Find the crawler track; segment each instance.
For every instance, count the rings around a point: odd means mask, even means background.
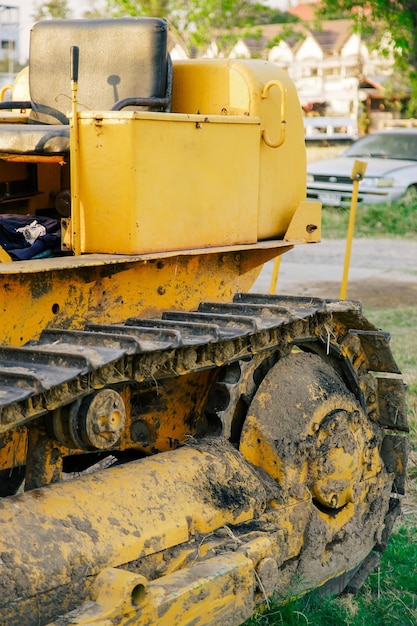
[[[0,440],[5,451],[18,442],[21,433],[28,432],[27,456],[15,466],[26,466],[26,494],[17,498],[29,498],[32,488],[59,481],[63,475],[53,466],[60,454],[96,458],[104,451],[93,448],[86,424],[76,419],[83,402],[104,389],[121,392],[129,411],[119,439],[104,447],[107,454],[131,450],[154,459],[173,458],[172,475],[181,464],[182,456],[193,455],[184,445],[191,437],[202,454],[214,455],[206,468],[215,467],[215,459],[230,458],[242,465],[242,477],[219,484],[189,476],[197,508],[194,514],[199,518],[198,502],[210,504],[217,513],[201,531],[189,521],[187,548],[194,560],[201,556],[195,545],[224,525],[232,525],[240,546],[246,545],[256,528],[257,536],[273,542],[274,571],[280,581],[297,572],[317,584],[341,590],[347,586],[355,591],[378,561],[399,510],[399,495],[404,492],[406,445],[398,431],[407,431],[403,382],[389,348],[389,336],[368,322],[355,302],[238,293],[232,303],[202,303],[196,312],[165,311],[161,319],[128,319],[124,324],[90,326],[81,331],[45,330],[39,339],[19,348],[0,349]],[[76,572],[67,575],[78,582],[70,594],[70,582],[56,583],[61,591],[40,589],[53,607],[64,587],[69,598],[63,606],[68,611],[82,601],[106,557],[97,557],[96,571],[83,581]],[[144,541],[144,554],[137,548],[134,566],[121,555],[112,559],[112,565],[141,571],[151,578],[164,575],[163,566],[154,564],[162,545]],[[33,612],[32,598],[25,599],[17,612],[14,587],[1,610],[22,625]],[[26,548],[28,575],[40,567],[39,580],[53,580],[48,559],[40,564],[38,552]],[[263,496],[244,494],[245,476],[255,466]],[[169,434],[158,434],[171,419],[187,401],[189,406]],[[61,524],[50,516],[56,551],[62,550]],[[137,510],[144,529],[159,523],[148,512]],[[153,476],[152,463],[141,457],[140,476]],[[37,623],[46,624],[63,608],[58,606]],[[131,515],[128,498],[114,506],[124,508],[126,519]],[[29,530],[16,520],[16,536],[26,536]],[[141,488],[139,481],[132,494],[135,509]],[[10,563],[22,550],[12,542]],[[163,539],[169,549],[177,545],[178,538]],[[276,584],[268,574],[265,584],[271,592]],[[2,477],[13,468],[4,459]],[[337,464],[348,467],[347,474],[342,476]],[[75,486],[72,491],[75,503],[80,496]],[[140,411],[133,410],[138,397]]]
[[[103,386],[128,381],[142,382],[153,379],[160,379],[220,366],[262,352],[267,352],[281,347],[297,322],[303,322],[303,335],[311,324],[311,338],[331,346],[334,342],[329,329],[329,321],[343,324],[352,344],[358,341],[368,362],[368,369],[375,372],[392,373],[397,377],[400,373],[393,359],[388,345],[389,335],[377,329],[361,315],[359,305],[355,303],[308,298],[237,294],[233,303],[202,303],[196,312],[165,312],[161,319],[129,319],[123,324],[88,326],[82,331],[45,330],[38,341],[32,341],[22,348],[0,347],[0,433],[9,430]],[[391,419],[387,414],[390,407],[385,405],[377,409],[361,389],[362,401],[372,411],[378,410],[378,420],[384,425],[401,429],[401,418]],[[394,414],[402,414],[397,408],[393,407]]]

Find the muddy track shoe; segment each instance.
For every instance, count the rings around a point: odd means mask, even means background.
[[[275,296],[237,294],[231,303],[202,303],[196,312],[168,311],[158,319],[131,318],[123,324],[87,327],[84,331],[45,331],[40,339],[20,348],[7,348],[0,351],[2,441],[18,461],[1,472],[2,493],[13,493],[24,476],[26,492],[1,500],[1,518],[9,530],[1,539],[2,581],[0,612],[9,625],[111,623],[122,614],[120,624],[182,624],[195,615],[200,624],[242,623],[266,594],[291,588],[301,592],[321,585],[333,590],[356,589],[377,563],[397,516],[404,487],[406,444],[399,431],[407,431],[402,378],[389,349],[389,337],[364,319],[358,303]],[[80,476],[65,481],[78,466]]]

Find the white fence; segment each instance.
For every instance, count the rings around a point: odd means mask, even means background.
[[[316,117],[304,117],[305,137],[306,141],[319,141],[323,140],[332,141],[342,141],[340,140],[354,141],[358,136],[357,120],[353,117],[349,117],[318,116]]]

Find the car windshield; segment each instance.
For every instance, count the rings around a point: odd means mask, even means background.
[[[379,134],[375,133],[367,136],[357,141],[345,151],[344,156],[355,157],[366,157],[413,160],[417,160],[417,134],[403,134],[399,133]]]

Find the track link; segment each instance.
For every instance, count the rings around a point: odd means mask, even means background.
[[[128,319],[122,324],[88,326],[82,331],[52,329],[43,331],[39,340],[18,348],[0,347],[0,433],[16,427],[104,386],[129,381],[142,382],[148,380],[156,380],[215,367],[262,352],[271,351],[286,341],[286,328],[301,321],[312,326],[312,339],[321,334],[321,339],[330,345],[332,337],[326,335],[326,322],[335,316],[349,329],[352,343],[358,338],[367,358],[369,370],[385,373],[379,384],[381,401],[378,419],[385,427],[407,430],[404,409],[383,400],[389,387],[395,386],[400,400],[402,384],[398,377],[400,373],[392,357],[389,347],[389,335],[377,329],[361,315],[360,305],[356,303],[309,298],[244,294],[236,294],[233,303],[218,303],[202,302],[196,312],[166,311],[160,319]],[[386,378],[388,373],[394,374],[394,378]]]

